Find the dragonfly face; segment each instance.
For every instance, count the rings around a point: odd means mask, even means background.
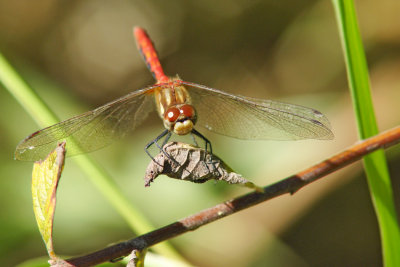
[[[188,104],[183,104],[181,105],[175,105],[168,108],[165,113],[163,119],[165,128],[179,135],[186,135],[192,131],[197,119],[196,113],[194,107]]]

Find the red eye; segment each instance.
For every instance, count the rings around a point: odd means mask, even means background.
[[[181,113],[187,118],[192,118],[194,115],[194,110],[192,106],[190,105],[182,105],[184,106],[180,107],[180,113]]]
[[[170,122],[175,122],[179,116],[180,114],[180,113],[179,109],[175,107],[170,107],[172,108],[169,108],[166,112],[164,116],[164,119],[166,119]]]

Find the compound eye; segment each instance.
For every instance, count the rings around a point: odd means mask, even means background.
[[[180,107],[180,113],[181,113],[187,118],[193,118],[195,111],[194,113],[194,108],[190,105],[184,105]]]
[[[178,118],[180,114],[180,113],[179,109],[175,107],[170,107],[172,108],[169,108],[166,112],[164,116],[164,118],[170,122],[175,122]]]

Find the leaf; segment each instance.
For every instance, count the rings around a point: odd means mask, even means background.
[[[129,261],[127,265],[127,267],[142,267],[144,266],[144,262],[147,251],[147,249],[141,250],[135,250],[137,249],[133,250],[130,256],[131,259]]]
[[[65,155],[65,142],[58,144],[57,148],[50,153],[44,161],[35,162],[34,165],[32,175],[32,195],[34,211],[39,230],[44,241],[49,255],[53,260],[57,260],[53,247],[52,235],[53,227],[53,222],[56,204],[56,192],[63,168]]]
[[[149,164],[146,170],[145,179],[145,186],[149,186],[161,173],[171,178],[189,181],[196,183],[202,183],[212,179],[219,180],[223,180],[231,184],[239,184],[263,193],[263,188],[257,186],[243,177],[239,174],[234,172],[229,166],[216,156],[209,153],[203,149],[189,144],[178,142],[170,142],[163,146],[163,151],[154,157]]]

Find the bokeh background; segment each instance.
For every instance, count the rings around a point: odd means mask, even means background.
[[[146,28],[155,43],[167,74],[179,74],[183,79],[242,95],[279,100],[313,107],[328,115],[336,138],[332,141],[243,141],[203,132],[212,141],[214,151],[238,172],[259,185],[265,185],[284,178],[343,149],[357,141],[357,133],[347,83],[343,56],[331,1],[288,1],[256,0],[188,1],[184,0],[164,1],[93,0],[85,1],[22,0],[16,1],[0,0],[0,50],[62,120],[86,111],[154,82],[141,59],[132,36],[132,26],[137,25]],[[379,232],[361,163],[356,163],[310,185],[291,196],[282,196],[206,226],[172,240],[172,244],[194,265],[205,266],[380,266],[381,262]],[[194,184],[161,177],[149,188],[144,188],[142,179],[149,159],[142,149],[147,142],[160,133],[163,128],[158,116],[154,114],[129,137],[92,154],[112,176],[126,196],[158,227],[249,191],[240,187],[219,183]],[[13,266],[29,259],[47,255],[33,216],[30,188],[31,163],[13,161],[13,152],[19,141],[39,128],[16,100],[0,84],[0,266]],[[55,250],[60,255],[78,255],[102,248],[109,244],[134,237],[129,227],[69,158],[59,188],[55,227]],[[375,107],[380,129],[384,130],[400,124],[400,29],[399,24],[400,2],[396,0],[356,1],[360,27],[367,55]],[[400,149],[395,147],[387,152],[397,204],[399,203]]]

